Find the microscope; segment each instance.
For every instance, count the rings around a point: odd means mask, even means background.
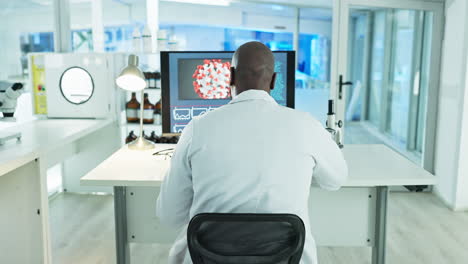
[[[329,100],[328,103],[328,109],[326,125],[326,130],[331,134],[332,138],[340,148],[344,148],[343,143],[342,131],[341,131],[343,124],[343,123],[340,119],[337,123],[336,118],[336,116],[334,110],[334,100]]]
[[[22,93],[23,85],[22,83],[13,83],[13,84],[6,82],[0,82],[0,110],[3,114],[3,119],[15,119],[13,118],[17,103],[17,99],[19,98]]]
[[[16,121],[14,117],[13,118],[16,107],[17,103],[17,99],[19,98],[22,93],[23,85],[22,83],[14,83],[12,84],[8,82],[0,82],[0,110],[3,114],[3,118],[0,116],[0,121],[12,121],[12,122]],[[8,140],[15,139],[20,143],[21,137],[21,132],[11,131],[0,131],[0,146],[4,145]]]

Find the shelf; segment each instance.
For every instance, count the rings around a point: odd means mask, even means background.
[[[160,88],[145,88],[144,91],[145,92],[149,90],[152,91],[159,91],[162,89]],[[140,94],[140,92],[126,91],[128,94],[137,93],[135,94]]]

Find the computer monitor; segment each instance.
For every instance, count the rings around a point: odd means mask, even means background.
[[[192,118],[204,114],[228,103],[231,99],[230,88],[229,84],[230,80],[230,72],[231,60],[234,52],[230,51],[211,51],[203,52],[171,51],[169,52],[161,52],[161,87],[162,105],[163,133],[181,133],[185,126],[190,122]],[[295,51],[273,51],[275,59],[275,71],[277,75],[275,87],[271,92],[272,97],[281,105],[294,108],[295,72]]]

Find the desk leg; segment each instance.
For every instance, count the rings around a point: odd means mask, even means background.
[[[374,246],[372,250],[372,264],[385,264],[386,256],[386,236],[387,214],[388,190],[388,186],[378,186],[376,193],[376,212]]]
[[[116,253],[116,264],[130,264],[130,260],[129,249],[127,238],[127,230],[126,207],[126,187],[120,186],[114,186],[114,203],[115,225]]]

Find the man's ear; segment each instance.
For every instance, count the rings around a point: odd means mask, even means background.
[[[235,77],[236,79],[235,73],[235,69],[236,68],[232,67],[230,69],[230,86],[234,86],[235,84]]]
[[[277,75],[276,71],[275,73],[273,73],[272,79],[270,85],[270,90],[273,90],[275,86]]]

